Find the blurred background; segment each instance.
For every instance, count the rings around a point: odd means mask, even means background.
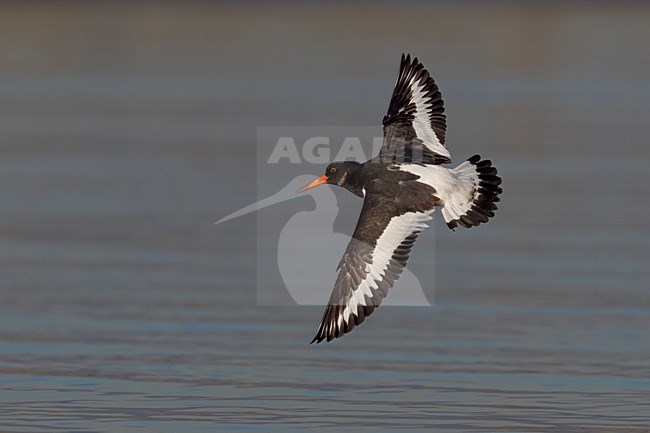
[[[650,250],[650,152],[650,6],[644,3],[426,2],[344,4],[165,2],[27,2],[1,2],[0,6],[0,431],[141,431],[154,432],[243,431],[537,431],[642,432],[650,425]],[[412,263],[435,272],[436,304],[432,307],[381,308],[361,327],[335,343],[308,346],[322,313],[322,307],[256,307],[256,278],[277,278],[277,269],[255,267],[260,254],[273,254],[273,245],[257,245],[256,223],[280,225],[298,211],[314,208],[308,197],[216,226],[212,222],[256,200],[256,127],[262,125],[378,125],[386,111],[402,51],[418,56],[438,81],[448,108],[448,146],[458,163],[476,152],[493,160],[505,182],[502,205],[492,222],[472,230],[447,231],[442,221],[416,245]],[[345,191],[335,191],[339,206],[359,210],[362,203]],[[356,210],[336,223],[348,233],[355,226]]]

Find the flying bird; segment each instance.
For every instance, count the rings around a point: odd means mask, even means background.
[[[364,199],[359,219],[350,241],[337,267],[337,275],[332,293],[313,342],[329,341],[342,336],[360,324],[379,306],[403,271],[414,243],[438,206],[448,227],[452,230],[459,226],[469,228],[486,222],[495,215],[501,189],[501,180],[491,162],[475,155],[453,169],[441,165],[452,163],[450,151],[445,146],[446,120],[442,96],[434,80],[418,59],[403,54],[397,79],[387,113],[383,119],[384,140],[379,155],[363,163],[350,161],[334,162],[329,164],[324,175],[301,188],[300,192],[325,184],[337,185]]]

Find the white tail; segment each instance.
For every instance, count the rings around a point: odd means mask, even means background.
[[[494,203],[499,201],[501,178],[497,176],[497,169],[491,165],[491,160],[480,161],[480,155],[474,155],[465,162],[453,169],[457,183],[454,193],[443,198],[445,202],[441,212],[449,228],[454,229],[459,225],[468,228],[487,222],[489,218],[493,217],[498,205]]]

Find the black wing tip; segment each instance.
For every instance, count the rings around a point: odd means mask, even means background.
[[[318,344],[325,340],[328,342],[334,340],[332,339],[340,337],[345,334],[337,335],[333,335],[329,334],[327,335],[323,335],[319,329],[319,331],[314,338],[310,341],[310,345],[314,343]]]
[[[352,314],[349,322],[344,321],[342,327],[336,326],[336,321],[333,327],[330,322],[332,320],[338,320],[338,316],[333,317],[329,314],[332,310],[332,305],[328,305],[321,323],[315,337],[311,340],[310,345],[314,343],[318,344],[324,341],[329,342],[335,339],[340,338],[349,333],[360,324],[378,308],[381,302],[381,296],[375,304],[365,305],[359,305],[356,314]]]
[[[401,58],[400,65],[399,77],[407,77],[415,76],[419,74],[421,75],[417,78],[421,80],[423,74],[427,74],[425,79],[429,77],[429,74],[422,63],[419,61],[417,57],[411,57],[411,54],[403,53]],[[413,71],[410,73],[408,72]]]
[[[413,56],[409,53],[403,52],[401,56],[401,64],[404,65],[416,66],[420,63],[417,57]]]

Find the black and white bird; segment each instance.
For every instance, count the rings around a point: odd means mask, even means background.
[[[379,155],[363,163],[347,161],[330,163],[325,174],[302,188],[299,192],[324,184],[339,185],[365,200],[355,230],[337,269],[337,276],[332,293],[316,335],[312,342],[330,341],[347,333],[360,324],[378,307],[402,272],[418,234],[426,228],[435,209],[439,207],[448,227],[454,230],[458,225],[468,228],[487,222],[497,209],[501,180],[491,162],[476,155],[454,168],[441,166],[452,162],[450,153],[445,146],[446,119],[442,96],[432,77],[416,58],[411,61],[410,55],[402,55],[399,73],[387,113],[383,120],[384,140]]]

